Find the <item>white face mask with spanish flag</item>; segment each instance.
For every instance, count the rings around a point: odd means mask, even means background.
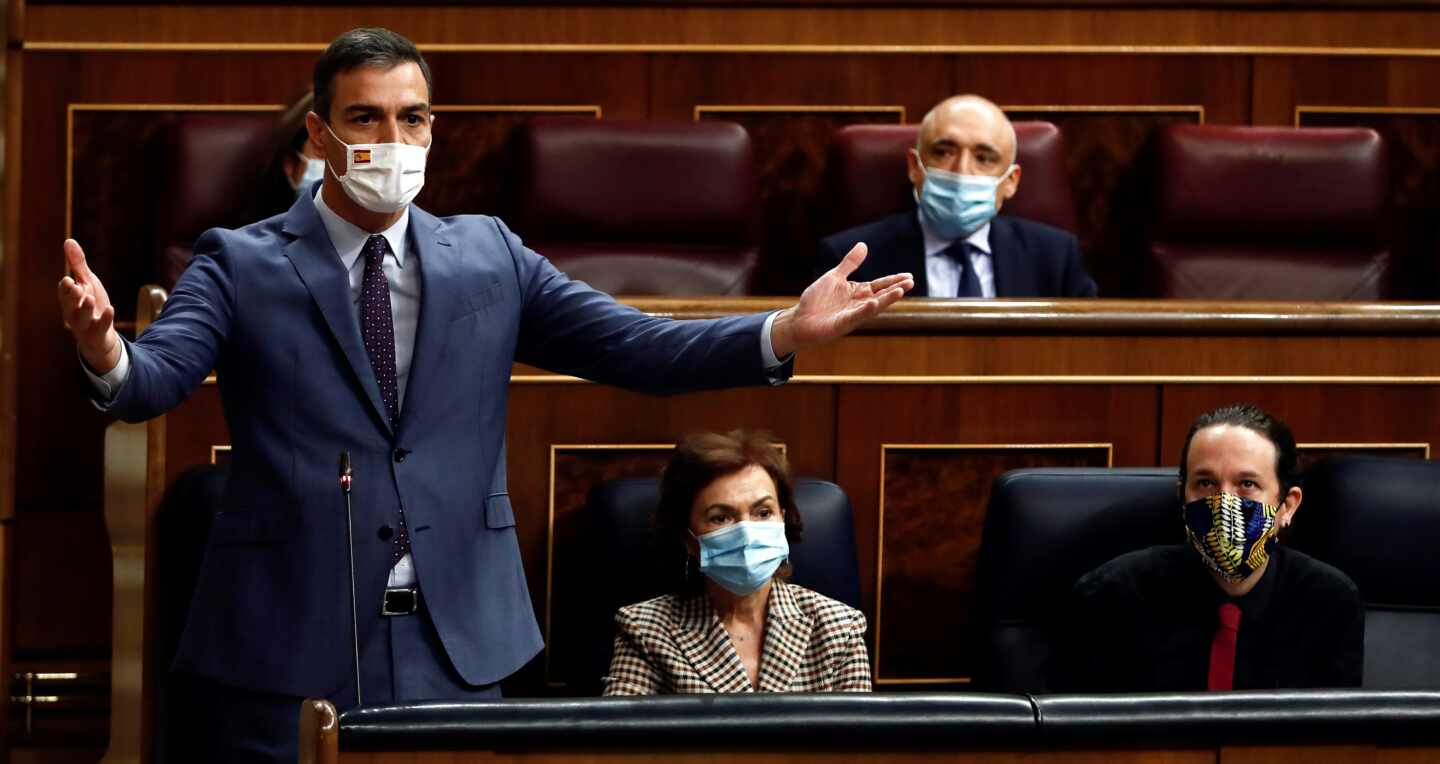
[[[430,145],[419,146],[402,143],[348,144],[338,138],[327,123],[330,135],[346,149],[346,167],[343,175],[325,160],[346,193],[355,203],[372,212],[390,214],[397,212],[411,202],[423,187],[426,161]]]

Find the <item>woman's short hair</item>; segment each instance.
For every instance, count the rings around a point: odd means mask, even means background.
[[[776,499],[783,513],[787,542],[792,545],[800,541],[803,523],[794,499],[794,487],[786,458],[767,433],[738,429],[724,433],[707,432],[689,435],[680,441],[662,475],[657,521],[662,547],[668,553],[686,557],[683,565],[677,560],[665,569],[685,574],[679,589],[698,590],[700,586],[697,563],[687,554],[684,541],[689,536],[691,510],[698,495],[716,479],[733,474],[753,465],[766,470],[776,487]],[[788,560],[775,575],[788,579],[791,569]]]

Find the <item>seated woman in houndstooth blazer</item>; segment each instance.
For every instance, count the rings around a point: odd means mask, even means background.
[[[784,455],[762,435],[738,430],[727,434],[706,433],[681,441],[662,477],[658,524],[663,541],[685,552],[685,579],[677,592],[621,608],[616,615],[617,637],[604,691],[606,695],[672,694],[677,693],[870,691],[871,683],[863,614],[844,604],[789,582],[788,543],[798,542],[802,525]]]

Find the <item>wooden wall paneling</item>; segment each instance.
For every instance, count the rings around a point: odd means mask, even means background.
[[[1021,382],[1044,383],[1068,376],[1073,381],[1153,381],[1234,382],[1261,376],[1276,381],[1300,377],[1339,381],[1358,375],[1389,382],[1415,377],[1440,378],[1440,342],[1428,337],[1379,336],[1262,336],[1248,331],[1203,337],[1169,334],[1114,336],[1075,334],[910,336],[854,335],[828,346],[808,350],[797,359],[797,374],[825,378],[919,376],[918,383],[956,377],[972,382],[976,376],[1022,377]]]
[[[767,430],[785,444],[794,475],[834,480],[835,392],[827,385],[791,385],[775,389],[748,389],[703,393],[658,399],[589,383],[515,383],[511,384],[507,450],[510,495],[517,517],[517,531],[536,613],[543,619],[546,608],[552,446],[570,444],[671,444],[689,432],[743,428]],[[557,508],[561,513],[588,489],[588,480],[609,470],[650,469],[655,463],[618,458],[618,464],[608,465],[585,460],[567,465],[569,477],[557,484]],[[533,662],[506,687],[508,692],[527,695],[545,692],[544,659]],[[556,531],[557,576],[564,575],[565,534],[574,529],[560,517]],[[570,594],[556,592],[557,603]]]
[[[645,4],[628,7],[563,6],[417,7],[371,7],[359,12],[347,7],[285,6],[148,6],[143,14],[126,5],[92,7],[43,4],[30,9],[25,25],[27,43],[281,44],[321,47],[337,34],[359,23],[394,27],[424,46],[459,45],[627,45],[914,46],[1103,46],[1132,50],[1138,46],[1179,46],[1202,49],[1223,46],[1282,46],[1427,49],[1440,47],[1440,35],[1429,9],[1304,9],[1282,10],[1220,7],[1134,8],[1075,7],[1056,2],[1051,8],[869,6],[873,7],[706,7]]]
[[[710,55],[706,56],[667,54],[654,56],[652,69],[653,117],[663,119],[716,118],[745,124],[755,142],[763,217],[760,293],[797,294],[810,282],[820,238],[834,232],[824,211],[833,193],[825,188],[825,166],[832,132],[845,125],[868,122],[895,123],[917,119],[937,101],[950,93],[951,76],[941,56]]]
[[[1007,442],[1002,444],[942,443],[920,445],[882,444],[879,520],[879,558],[872,666],[878,685],[966,684],[974,675],[983,638],[978,632],[976,576],[981,537],[992,481],[1006,470],[1039,467],[1110,467],[1112,447],[1107,443],[1044,444]]]
[[[848,492],[854,506],[864,608],[873,625],[876,616],[879,557],[882,447],[886,444],[1010,444],[1113,443],[1113,463],[1117,466],[1153,466],[1158,397],[1154,385],[1058,385],[944,384],[917,386],[869,384],[842,387],[838,396],[836,481]],[[983,521],[984,495],[967,498],[967,513],[972,525]],[[896,658],[881,639],[880,665]],[[970,478],[987,491],[994,474]],[[924,615],[913,612],[906,616],[891,612],[892,624]],[[952,601],[931,603],[937,611],[953,608]],[[891,520],[887,509],[886,527],[905,520]],[[953,586],[970,588],[958,580]]]
[[[586,541],[583,510],[590,489],[603,481],[626,478],[658,478],[675,446],[673,442],[660,444],[600,444],[552,445],[548,520],[547,567],[544,611],[540,613],[546,644],[545,680],[547,687],[566,688],[578,679],[576,672],[584,668],[585,646],[571,640],[580,634],[593,633],[594,623],[582,623],[587,618],[602,619],[613,617],[613,613],[597,613],[588,605],[593,599],[591,588],[596,572],[580,566]],[[636,583],[607,581],[607,585],[631,588]]]
[[[110,543],[99,510],[93,511],[21,511],[12,526],[13,539],[11,567],[14,614],[12,652],[16,662],[68,655],[80,658],[109,658],[111,615]]]
[[[221,405],[218,385],[207,382],[182,403],[163,418],[164,430],[164,471],[160,484],[167,488],[186,470],[201,464],[210,464],[218,461],[215,449],[229,446],[230,440]]]
[[[1386,141],[1390,168],[1393,246],[1396,257],[1394,283],[1396,297],[1402,299],[1430,299],[1440,294],[1440,144],[1440,87],[1435,93],[1419,103],[1429,104],[1424,107],[1313,106],[1299,105],[1295,106],[1295,125],[1305,127],[1368,127],[1377,131]]]
[[[0,731],[8,724],[10,698],[12,610],[12,537],[15,508],[17,397],[19,370],[18,340],[19,266],[19,213],[21,153],[21,121],[23,101],[23,54],[18,46],[18,29],[23,23],[23,4],[18,0],[12,4],[5,21],[4,71],[1,75],[6,111],[0,138],[4,142],[2,185],[0,189],[0,683]],[[8,743],[0,739],[0,763],[7,760]]]
[[[1150,200],[1148,141],[1158,127],[1173,122],[1243,124],[1249,121],[1250,59],[1241,55],[1184,56],[1176,55],[1138,55],[1116,56],[1016,54],[1012,55],[965,55],[954,57],[956,91],[980,93],[1005,106],[1012,119],[1044,119],[1055,123],[1064,131],[1071,188],[1075,198],[1082,249],[1103,296],[1117,297],[1141,294],[1137,254]]]
[[[65,236],[66,128],[69,104],[226,103],[270,104],[287,102],[306,80],[311,57],[277,54],[258,59],[237,54],[105,54],[94,56],[47,53],[26,53],[23,176],[25,193],[21,199],[21,250],[28,254],[20,263],[20,313],[37,318],[23,326],[21,340],[27,382],[19,391],[18,407],[35,415],[19,422],[17,435],[28,447],[17,451],[17,504],[22,508],[90,507],[98,513],[101,432],[107,419],[86,403],[87,389],[75,367],[73,342],[55,317],[54,284],[61,272],[60,243]],[[118,187],[143,199],[154,200],[152,185],[128,186],[131,178],[97,175],[91,166],[76,166],[77,194],[107,193]],[[126,240],[81,242],[89,252],[104,261],[106,252],[132,245]],[[72,471],[81,478],[57,481],[51,454],[70,454]],[[111,290],[118,303],[129,303],[132,286]],[[122,138],[115,142],[119,153],[137,149]]]
[[[449,52],[441,50],[424,52],[432,71],[435,91],[433,101],[440,105],[466,104],[553,105],[597,105],[606,119],[643,119],[649,116],[650,94],[650,55],[642,52],[577,53],[550,52],[544,53],[495,51],[481,54],[474,52]],[[312,62],[318,53],[310,54]]]
[[[1299,442],[1314,444],[1343,444],[1344,450],[1371,453],[1397,450],[1410,454],[1440,440],[1440,388],[1433,385],[1258,385],[1237,384],[1231,385],[1164,385],[1159,441],[1164,463],[1177,463],[1185,435],[1192,421],[1201,414],[1222,405],[1245,403],[1257,404],[1287,422]]]

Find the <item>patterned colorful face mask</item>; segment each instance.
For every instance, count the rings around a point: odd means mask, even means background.
[[[1264,565],[1273,548],[1278,530],[1276,523],[1279,508],[1227,493],[1222,493],[1193,501],[1183,506],[1182,510],[1188,539],[1210,568],[1223,580],[1233,583],[1242,581]]]

